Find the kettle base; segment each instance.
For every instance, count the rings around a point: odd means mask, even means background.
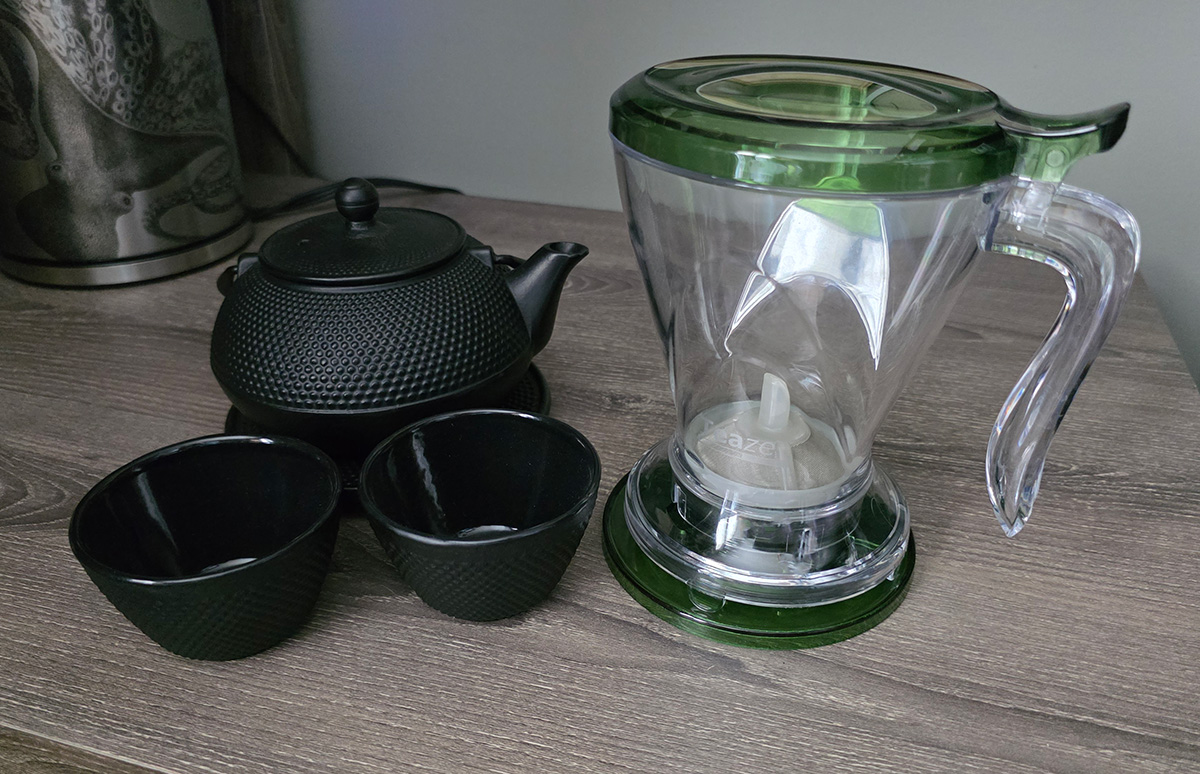
[[[33,284],[63,287],[86,287],[124,285],[169,277],[203,267],[229,257],[247,244],[253,236],[254,228],[250,221],[242,221],[234,226],[203,241],[149,255],[119,259],[96,263],[71,263],[23,258],[15,255],[0,255],[0,271],[16,279]]]
[[[777,607],[747,604],[728,600],[720,602],[696,593],[685,583],[656,564],[640,547],[630,531],[626,519],[625,491],[628,479],[625,475],[608,496],[603,515],[603,551],[610,570],[625,590],[638,602],[661,619],[681,629],[708,639],[741,646],[768,649],[794,649],[815,647],[845,640],[878,625],[897,608],[906,595],[915,563],[915,543],[910,533],[905,553],[895,571],[885,580],[862,594],[836,602],[806,607]]]

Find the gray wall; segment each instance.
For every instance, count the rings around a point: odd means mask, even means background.
[[[619,205],[606,128],[608,95],[628,77],[654,63],[680,57],[720,53],[799,53],[886,61],[949,73],[982,83],[1024,109],[1056,113],[1079,112],[1121,101],[1133,102],[1129,130],[1113,152],[1079,162],[1068,181],[1100,192],[1131,209],[1144,228],[1143,275],[1154,291],[1194,375],[1200,376],[1200,268],[1195,246],[1200,216],[1187,196],[1200,176],[1200,0],[1064,0],[1059,2],[938,0],[739,0],[295,0],[318,172],[330,177],[368,174],[400,176],[457,187],[476,195],[614,209]]]

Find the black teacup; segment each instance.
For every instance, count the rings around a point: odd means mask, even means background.
[[[473,410],[445,414],[418,421],[386,439],[369,455],[360,474],[359,494],[374,530],[394,564],[424,602],[457,618],[480,621],[507,618],[525,611],[545,599],[557,585],[576,550],[594,506],[600,478],[600,463],[594,448],[576,429],[547,416],[502,410]]]
[[[91,489],[76,508],[68,530],[71,548],[93,581],[120,612],[157,643],[176,654],[197,659],[226,660],[247,656],[272,646],[296,631],[310,615],[328,569],[339,525],[335,510],[341,486],[336,463],[316,448],[295,439],[245,436],[215,436],[191,440],[152,452],[116,470]]]

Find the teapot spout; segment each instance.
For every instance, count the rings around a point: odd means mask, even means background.
[[[559,300],[567,275],[589,252],[587,246],[571,242],[557,242],[544,245],[527,260],[504,277],[518,305],[527,327],[535,354],[546,346],[552,333]]]

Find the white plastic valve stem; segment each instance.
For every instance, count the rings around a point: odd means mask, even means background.
[[[789,431],[791,443],[804,443],[811,435],[811,430],[803,420],[793,415],[789,389],[785,381],[774,374],[768,372],[763,375],[761,398],[757,420],[758,428],[767,436],[777,436]]]

